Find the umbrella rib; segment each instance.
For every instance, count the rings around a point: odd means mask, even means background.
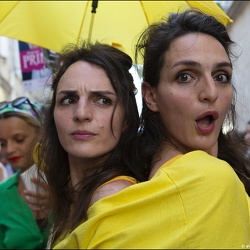
[[[95,13],[92,13],[91,17],[91,21],[89,29],[88,38],[88,42],[90,42],[92,35],[93,24],[94,22]]]
[[[149,24],[149,20],[146,12],[143,5],[142,1],[139,1],[139,2],[144,13],[145,18],[146,16],[147,24]]]
[[[78,44],[81,37],[80,38],[81,35],[83,24],[85,20],[87,9],[88,9],[89,1],[88,1],[86,5],[86,7],[84,11],[84,13],[81,24],[80,23],[80,27],[77,39],[77,44]]]
[[[13,5],[13,6],[6,14],[2,19],[1,22],[6,18],[9,14],[16,6],[17,5],[19,4],[19,0],[18,2]]]

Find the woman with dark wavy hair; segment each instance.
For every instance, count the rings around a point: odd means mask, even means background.
[[[186,11],[182,13],[174,13],[164,20],[148,27],[139,40],[137,49],[142,51],[144,61],[142,90],[143,98],[143,108],[141,116],[141,129],[131,144],[129,160],[135,165],[137,179],[145,181],[132,185],[117,193],[101,199],[89,208],[87,215],[88,219],[79,227],[79,231],[73,231],[70,236],[71,241],[65,241],[54,248],[109,249],[195,249],[199,248],[212,249],[242,248],[250,246],[250,201],[247,193],[249,177],[240,149],[241,144],[234,141],[235,136],[231,137],[229,132],[225,133],[224,128],[231,129],[234,115],[233,86],[231,81],[232,75],[232,63],[230,58],[229,47],[232,43],[224,26],[214,17],[195,11]]]
[[[136,57],[143,56],[144,60],[143,69],[143,80],[142,91],[144,96],[143,101],[143,110],[141,116],[142,135],[140,139],[143,146],[140,157],[147,160],[143,164],[147,166],[148,174],[151,169],[151,165],[156,159],[160,147],[165,148],[166,143],[177,152],[185,153],[197,149],[202,150],[229,163],[244,184],[246,190],[250,195],[250,185],[248,167],[250,163],[243,158],[244,146],[241,139],[236,137],[236,115],[235,111],[236,91],[231,81],[233,70],[232,60],[234,56],[231,48],[234,43],[230,38],[225,27],[213,17],[205,15],[190,9],[183,14],[172,14],[167,21],[152,25],[142,34],[138,43]],[[210,46],[209,39],[216,42],[222,52],[220,57],[215,49]],[[200,43],[204,46],[194,50],[195,42],[201,37],[205,38]],[[196,108],[199,114],[190,114],[195,110],[192,105],[195,100],[202,108]],[[174,45],[183,38],[180,49]],[[210,61],[210,72],[205,68]],[[219,57],[212,61],[212,55]],[[225,106],[217,108],[220,104]],[[218,66],[215,70],[216,62]]]
[[[143,57],[143,81],[142,85],[143,105],[141,116],[141,129],[136,146],[142,171],[150,181],[162,183],[162,187],[157,190],[159,194],[158,200],[167,203],[162,205],[168,215],[165,221],[169,231],[176,230],[174,218],[183,219],[177,232],[184,241],[182,246],[186,248],[227,248],[232,247],[239,248],[250,244],[250,219],[249,214],[250,174],[248,170],[249,161],[244,158],[244,146],[241,139],[236,136],[236,115],[235,110],[236,92],[232,83],[233,66],[232,61],[234,57],[231,49],[234,42],[230,39],[225,26],[214,17],[195,10],[188,10],[182,13],[172,13],[168,18],[150,26],[143,32],[138,41],[136,57]],[[156,246],[174,248],[180,246],[176,240],[173,245],[161,244]],[[239,228],[233,229],[228,225],[228,221]]]
[[[85,43],[81,46],[68,45],[60,55],[55,65],[52,87],[52,100],[46,117],[45,128],[45,134],[38,154],[43,160],[43,168],[51,191],[52,203],[52,212],[53,224],[52,235],[50,244],[61,249],[64,243],[72,245],[71,232],[75,232],[81,237],[85,236],[80,230],[81,224],[88,220],[88,210],[99,200],[116,193],[138,182],[135,178],[137,176],[136,169],[130,159],[130,145],[136,136],[139,126],[139,116],[135,97],[136,89],[133,82],[133,78],[129,71],[132,66],[132,60],[128,55],[113,47],[105,44],[97,43]]]

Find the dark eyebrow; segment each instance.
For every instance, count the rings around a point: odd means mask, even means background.
[[[104,91],[98,90],[96,91],[91,91],[91,93],[99,95],[114,95],[114,96],[117,94],[110,91]]]
[[[231,63],[227,62],[220,62],[222,63],[218,63],[217,66],[218,67],[228,67],[233,68]]]
[[[171,66],[171,68],[172,68],[176,67],[180,65],[193,66],[199,66],[200,67],[201,66],[200,63],[198,63],[194,61],[186,60],[182,60],[184,61],[180,61]]]
[[[201,66],[200,63],[194,61],[186,60],[182,60],[184,61],[180,61],[174,64],[174,66],[173,64],[171,68],[173,68],[180,65],[193,66],[199,67]],[[232,68],[232,64],[228,62],[222,62],[217,64],[216,63],[216,67],[226,67],[224,66]]]
[[[64,95],[69,94],[70,94],[74,95],[78,93],[77,92],[76,90],[63,90],[58,93],[59,94],[66,94]]]

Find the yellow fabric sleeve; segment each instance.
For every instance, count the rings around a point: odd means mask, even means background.
[[[138,248],[145,249],[175,249],[179,248],[192,249],[204,248],[227,249],[233,248],[238,249],[250,247],[250,215],[249,198],[242,183],[231,167],[226,162],[213,157],[202,151],[195,151],[176,157],[162,166],[150,180],[130,186],[115,194],[100,200],[88,209],[88,220],[83,223],[54,247],[56,249],[68,249],[72,248],[83,249],[134,249]]]

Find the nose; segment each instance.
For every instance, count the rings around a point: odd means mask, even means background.
[[[202,82],[202,84],[200,84],[200,88],[201,88],[199,97],[201,102],[215,102],[218,98],[218,86],[215,84],[217,84],[214,80],[212,76],[206,76],[201,80]]]
[[[80,99],[79,100],[76,104],[73,111],[73,120],[77,122],[80,122],[88,120],[92,120],[93,115],[92,110],[91,103],[88,102],[88,100]]]
[[[15,149],[14,144],[10,141],[8,141],[4,147],[2,149],[3,153],[6,153],[4,154],[9,155],[15,151]]]

